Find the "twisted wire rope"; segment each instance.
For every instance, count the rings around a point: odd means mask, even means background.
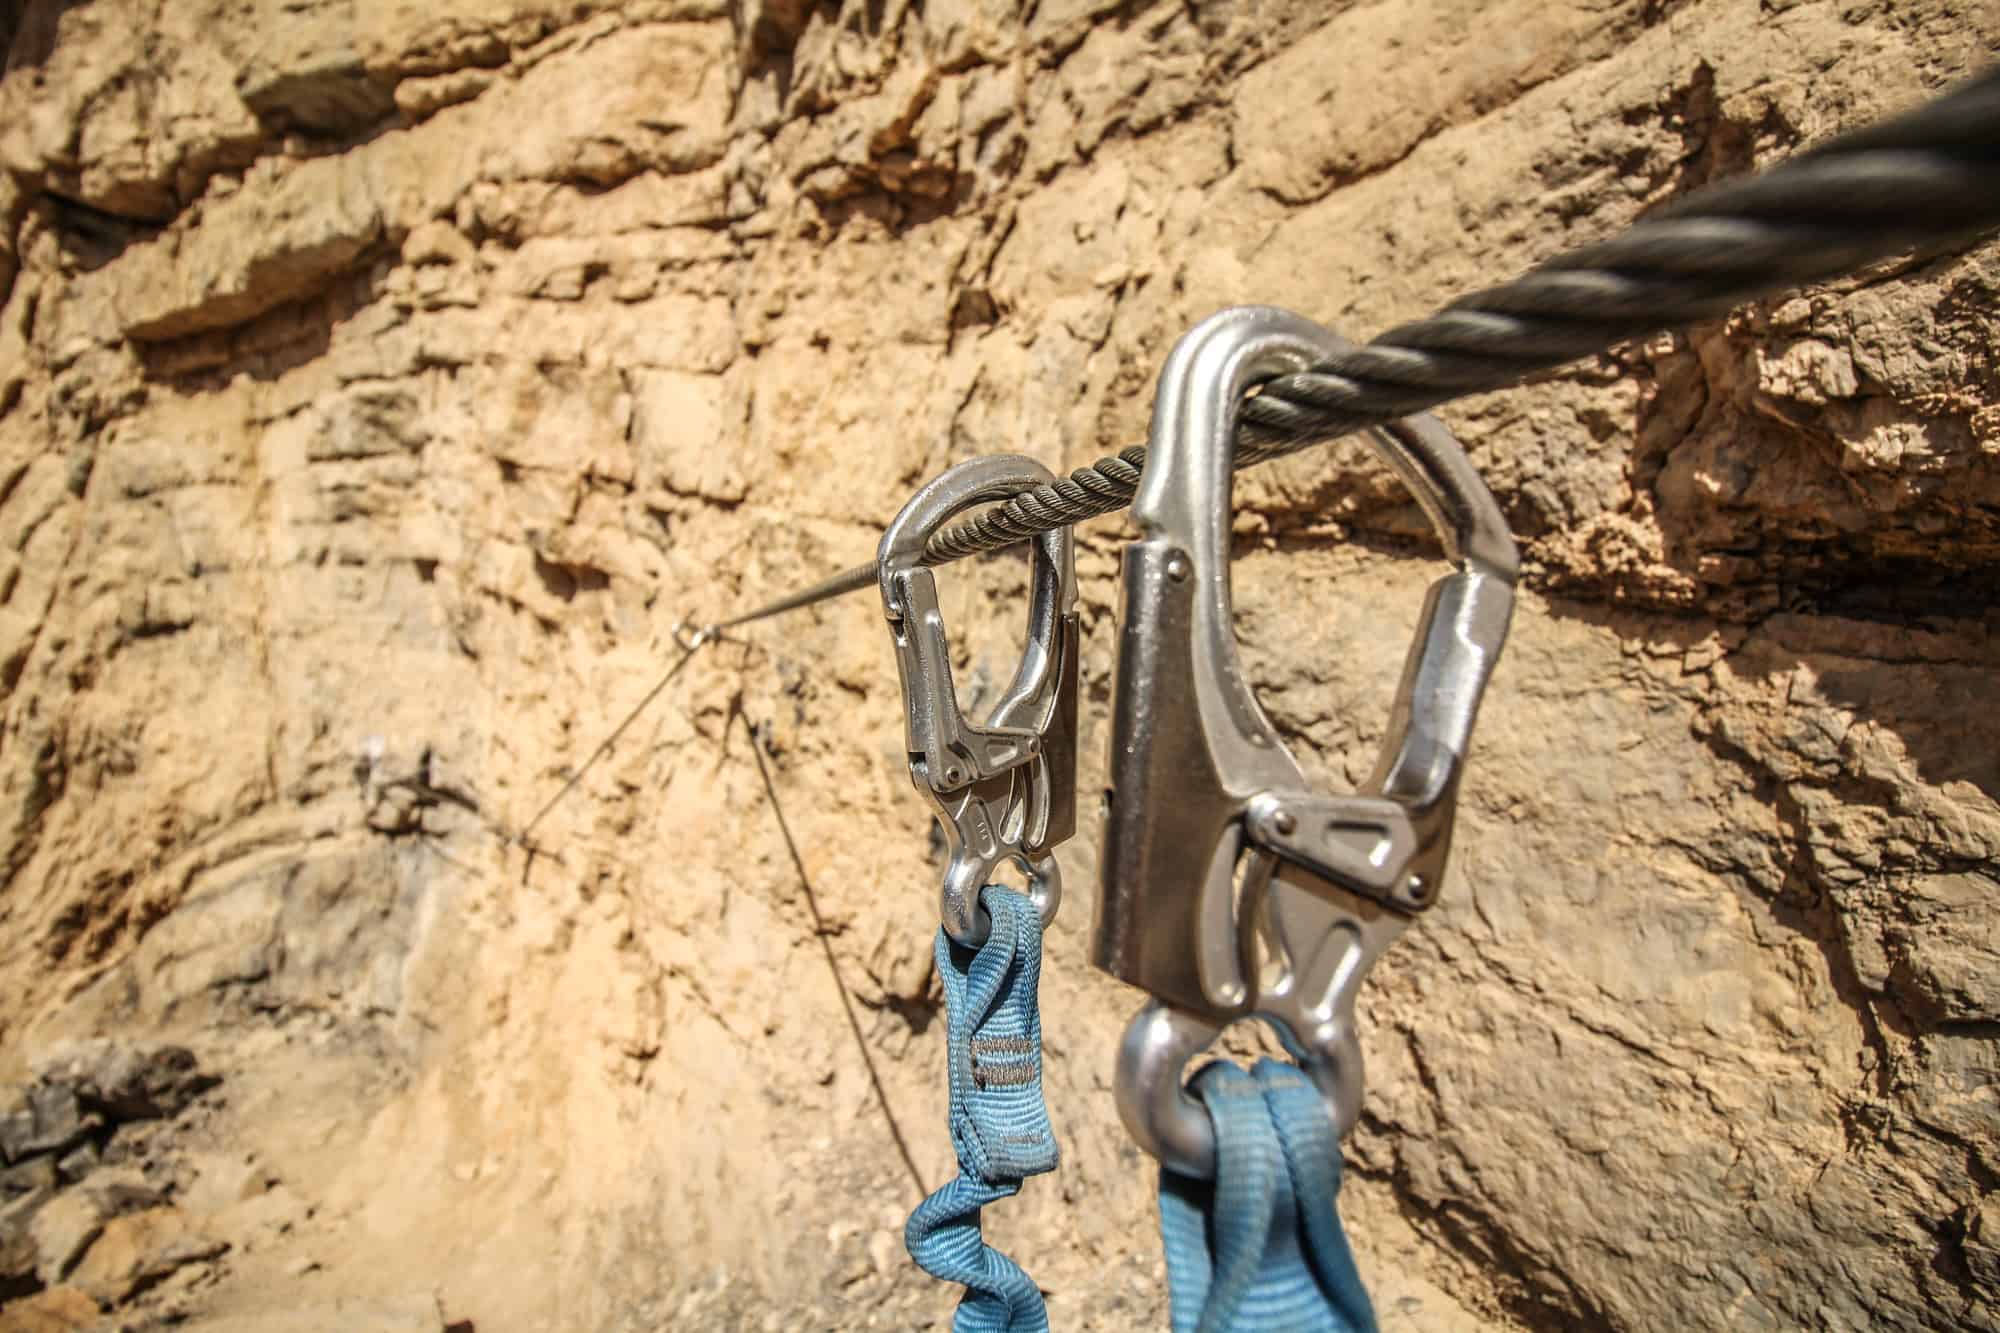
[[[1643,219],[1615,237],[1556,256],[1510,282],[1462,297],[1428,318],[1404,324],[1307,370],[1267,380],[1241,405],[1235,466],[1239,469],[1423,411],[1460,397],[1495,390],[1632,340],[1721,316],[1750,299],[1842,274],[1910,248],[1968,240],[2000,224],[2000,66],[1924,106],[1880,124],[1843,134],[1755,176],[1708,186]],[[1136,444],[935,533],[925,547],[925,564],[938,565],[997,550],[1131,504],[1148,452]],[[707,629],[717,631],[864,587],[876,580],[873,563],[854,567],[784,599]]]

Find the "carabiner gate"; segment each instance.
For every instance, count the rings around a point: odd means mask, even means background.
[[[1518,557],[1502,514],[1455,439],[1434,417],[1418,416],[1367,436],[1422,504],[1457,569],[1431,586],[1397,692],[1382,759],[1358,795],[1313,793],[1243,679],[1231,620],[1230,482],[1239,405],[1251,386],[1346,351],[1344,340],[1290,313],[1267,307],[1237,307],[1212,316],[1180,339],[1162,372],[1134,515],[1143,535],[1123,555],[1124,602],[1093,962],[1154,997],[1126,1029],[1115,1087],[1122,1120],[1138,1142],[1170,1169],[1200,1177],[1214,1176],[1214,1133],[1204,1109],[1181,1089],[1182,1067],[1234,1019],[1264,1016],[1319,1086],[1339,1135],[1358,1121],[1363,1076],[1353,1008],[1361,980],[1378,957],[1437,896],[1450,848],[1458,783],[1481,696],[1508,632]]]
[[[979,892],[1002,860],[1017,862],[1029,876],[1029,895],[1046,927],[1061,903],[1061,876],[1052,849],[1074,833],[1078,631],[1072,535],[1067,527],[1039,536],[1034,543],[1028,644],[1015,676],[983,727],[967,723],[958,705],[934,573],[921,564],[926,543],[949,520],[972,505],[1003,500],[1054,479],[1046,467],[1022,455],[995,455],[953,465],[916,493],[887,528],[878,551],[878,579],[901,679],[912,782],[932,806],[947,839],[949,857],[941,894],[941,922],[954,940],[971,948],[983,942],[989,926],[978,904]]]

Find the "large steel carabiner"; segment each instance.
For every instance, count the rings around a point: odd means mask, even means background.
[[[1303,369],[1349,347],[1339,337],[1281,309],[1241,306],[1206,319],[1177,343],[1161,376],[1134,515],[1143,535],[1123,555],[1124,602],[1093,962],[1154,997],[1126,1029],[1115,1087],[1122,1120],[1138,1142],[1171,1170],[1202,1177],[1214,1175],[1214,1134],[1206,1113],[1180,1086],[1184,1065],[1231,1021],[1254,1014],[1267,1019],[1321,1089],[1339,1135],[1358,1121],[1363,1077],[1353,1007],[1362,977],[1415,916],[1436,900],[1450,848],[1458,784],[1479,702],[1509,628],[1518,555],[1500,511],[1453,436],[1433,417],[1415,417],[1368,436],[1426,510],[1456,569],[1431,586],[1397,692],[1383,756],[1359,795],[1313,793],[1243,679],[1232,626],[1229,558],[1231,471],[1240,401],[1257,382]]]
[[[1029,876],[1029,894],[1046,926],[1060,904],[1062,877],[1052,849],[1074,833],[1078,631],[1072,534],[1064,527],[1034,540],[1028,644],[1015,676],[983,727],[967,722],[959,708],[934,573],[921,563],[927,540],[956,514],[981,503],[1001,501],[1054,479],[1048,469],[1024,455],[995,455],[953,465],[916,493],[887,528],[878,551],[878,580],[901,679],[911,777],[941,823],[949,849],[939,908],[945,930],[960,944],[977,947],[990,927],[978,904],[978,893],[1004,859],[1018,863]]]

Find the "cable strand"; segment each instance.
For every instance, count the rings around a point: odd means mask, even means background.
[[[1923,107],[1889,121],[1841,135],[1755,176],[1713,185],[1664,207],[1617,236],[1558,255],[1510,282],[1459,298],[1428,318],[1404,324],[1308,370],[1267,381],[1241,405],[1235,463],[1239,469],[1424,411],[1463,396],[1507,388],[1534,374],[1603,353],[1615,345],[1724,315],[1749,300],[1856,269],[1913,247],[1964,243],[2000,224],[2000,66]],[[925,549],[925,564],[939,565],[997,550],[1127,506],[1137,491],[1147,449],[1138,444],[933,534]],[[873,565],[862,566],[724,624],[724,628],[840,595],[873,582]]]

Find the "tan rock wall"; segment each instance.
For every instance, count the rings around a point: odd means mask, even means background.
[[[1623,224],[1675,194],[1924,98],[2000,53],[2000,10],[1939,0],[1138,4],[974,1],[30,3],[0,17],[0,687],[0,1074],[15,1079],[61,1038],[142,1033],[186,1042],[227,1093],[175,1123],[194,1230],[232,1245],[132,1299],[207,1327],[752,1328],[942,1326],[953,1300],[901,1255],[900,1222],[917,1197],[882,1100],[932,1185],[950,1166],[930,937],[936,865],[905,771],[888,641],[868,597],[759,627],[700,657],[521,847],[511,842],[665,669],[677,619],[709,618],[861,560],[913,486],[954,459],[1008,449],[1071,468],[1142,436],[1157,366],[1178,333],[1219,305],[1270,300],[1362,337]],[[1528,590],[1480,731],[1447,898],[1379,969],[1363,1001],[1371,1086],[1342,1201],[1388,1328],[1936,1328],[2000,1321],[2000,869],[2000,363],[1994,354],[2000,245],[1912,258],[1446,410],[1524,541]],[[1366,776],[1434,549],[1392,478],[1346,444],[1258,469],[1237,485],[1241,633],[1256,682],[1307,767],[1337,785]],[[1110,1111],[1110,1053],[1135,998],[1084,962],[1097,831],[1088,801],[1044,983],[1050,1090],[1065,1165],[988,1216],[1070,1328],[1159,1327],[1165,1316],[1148,1169]],[[1023,567],[1008,557],[944,576],[966,689],[991,692],[1012,668]],[[1084,791],[1102,780],[1121,524],[1079,530],[1086,629]],[[755,727],[812,888],[803,887],[751,756]]]

